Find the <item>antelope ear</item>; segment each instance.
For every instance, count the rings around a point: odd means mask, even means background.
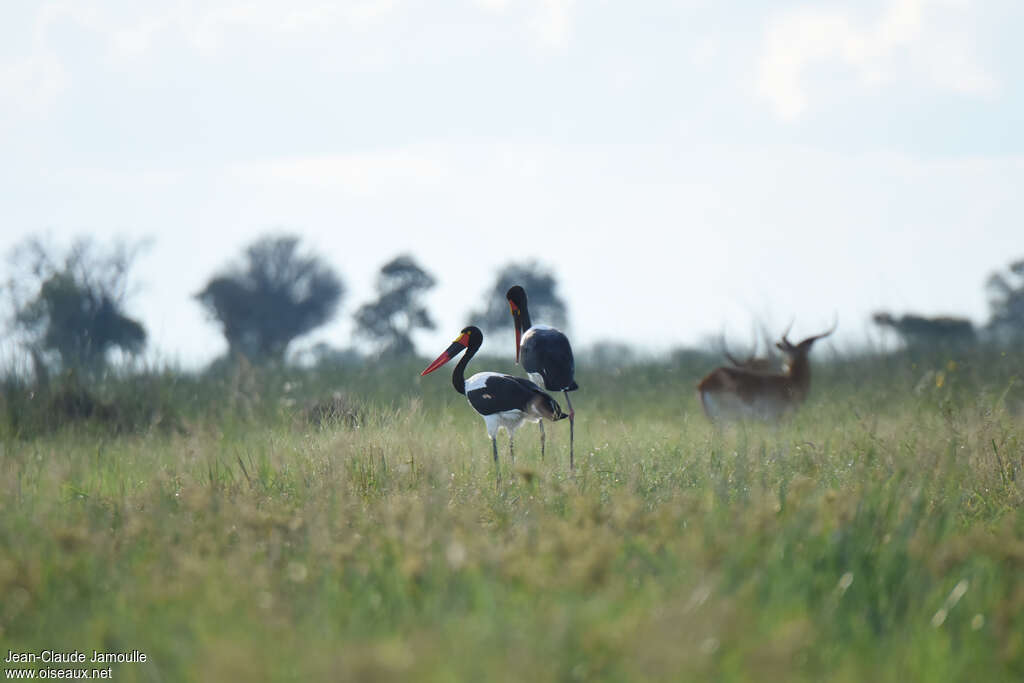
[[[775,344],[778,349],[785,351],[785,348],[781,342],[776,342],[776,344]]]

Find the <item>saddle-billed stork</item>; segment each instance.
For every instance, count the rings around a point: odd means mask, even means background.
[[[467,365],[482,345],[483,335],[479,328],[470,326],[463,329],[449,347],[420,373],[424,376],[436,370],[464,351],[467,352],[453,370],[452,383],[457,392],[466,396],[472,408],[484,418],[488,435],[492,443],[493,456],[499,480],[498,457],[496,438],[499,428],[504,427],[509,435],[510,456],[514,457],[514,432],[525,422],[539,422],[544,418],[556,421],[566,417],[556,401],[530,380],[496,372],[479,372],[466,379],[464,375]]]
[[[506,296],[513,317],[516,343],[516,359],[534,382],[550,391],[562,391],[566,399],[570,424],[570,469],[574,469],[574,412],[568,392],[579,388],[574,379],[575,364],[572,349],[567,336],[555,328],[545,325],[532,325],[528,309],[526,293],[522,286],[516,285],[507,290]],[[540,422],[542,457],[544,452],[545,433]]]

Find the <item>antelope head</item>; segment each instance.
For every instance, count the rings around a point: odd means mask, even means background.
[[[788,338],[788,333],[792,326],[792,322],[775,346],[787,356],[787,374],[792,375],[797,366],[808,364],[808,356],[815,342],[832,334],[837,327],[838,319],[836,318],[832,326],[825,332],[805,338],[797,344],[793,344]]]

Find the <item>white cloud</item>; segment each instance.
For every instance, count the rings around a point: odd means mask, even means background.
[[[812,90],[821,91],[835,84],[817,82],[806,72],[820,63],[837,62],[851,70],[853,83],[864,91],[899,82],[923,82],[932,87],[964,94],[986,94],[995,91],[999,83],[975,59],[960,4],[935,0],[892,0],[876,22],[860,24],[844,9],[809,7],[787,13],[770,21],[765,33],[763,50],[758,61],[757,94],[767,99],[778,116],[786,120],[797,120],[808,108]]]

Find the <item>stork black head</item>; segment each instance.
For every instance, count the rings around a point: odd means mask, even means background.
[[[506,298],[509,303],[514,322],[516,351],[516,363],[519,363],[521,337],[523,332],[531,327],[531,323],[527,306],[527,298],[525,290],[520,285],[515,285],[508,290],[506,294]]]
[[[459,335],[446,350],[433,361],[425,370],[421,372],[421,376],[431,373],[445,364],[464,351],[469,350],[470,354],[474,354],[479,349],[482,344],[483,336],[479,328],[473,326],[469,326],[462,329]]]
[[[514,285],[506,292],[506,299],[517,308],[522,309],[527,307],[527,298],[526,293],[523,287],[518,285]]]
[[[569,417],[568,414],[564,413],[556,400],[546,393],[542,393],[539,397],[537,404],[537,408],[544,416],[553,421],[557,421]]]

